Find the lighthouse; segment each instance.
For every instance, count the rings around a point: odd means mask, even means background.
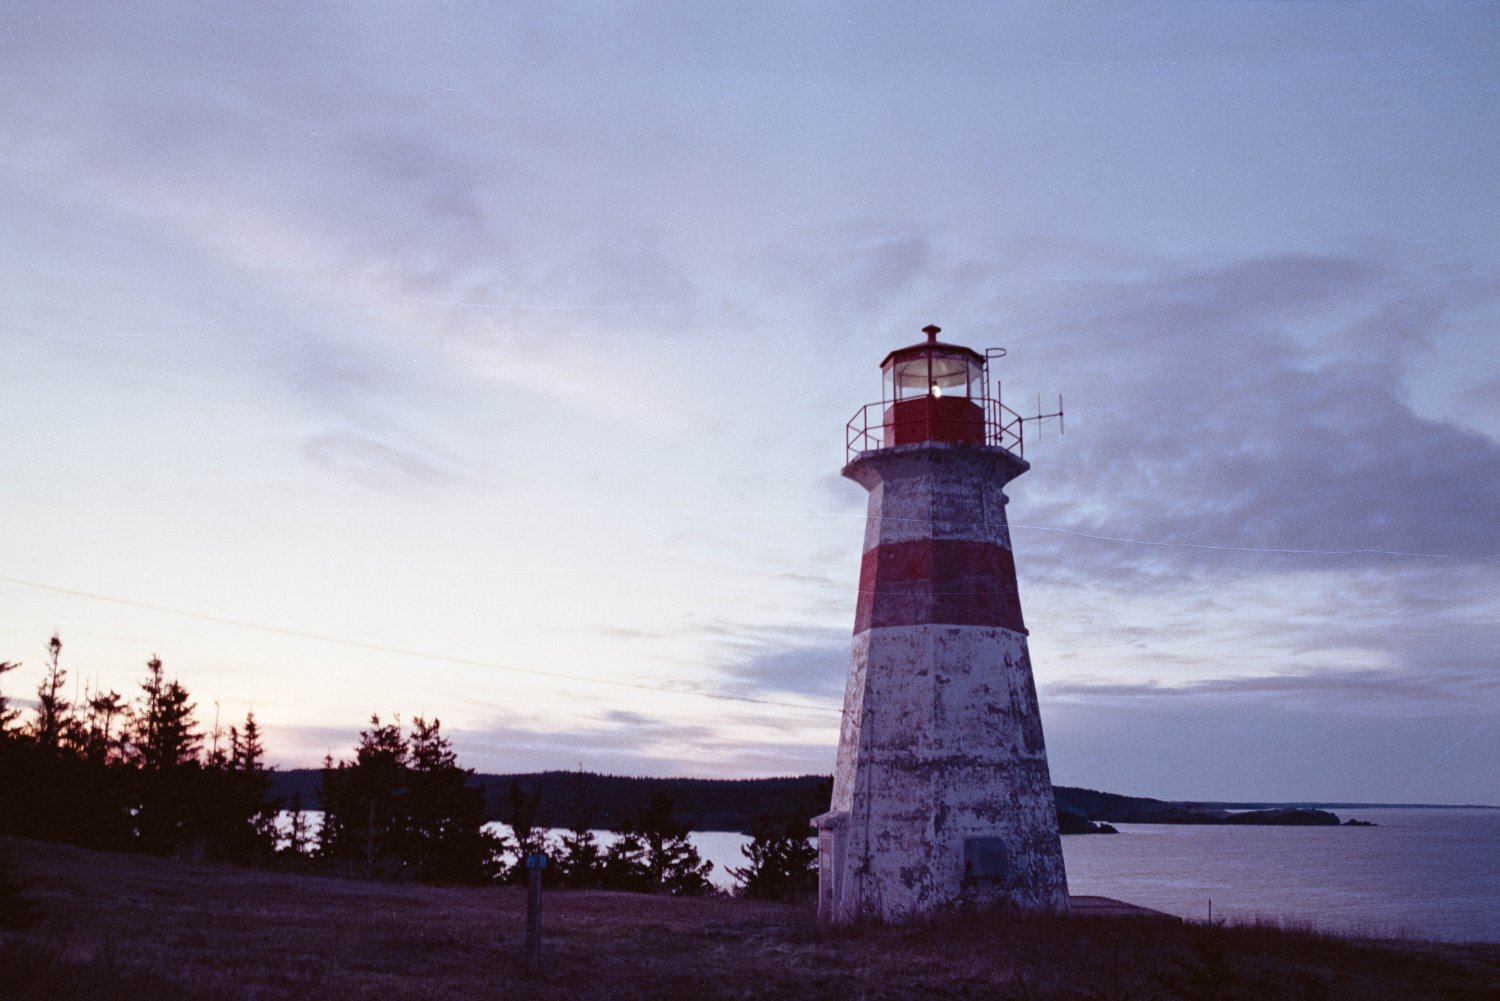
[[[856,615],[830,811],[812,821],[819,832],[819,916],[836,922],[865,917],[900,920],[954,904],[1009,904],[1033,910],[1065,911],[1068,895],[1055,807],[1005,511],[1007,483],[1026,471],[1021,435],[1026,422],[989,393],[989,363],[1005,350],[978,351],[938,341],[939,327],[928,326],[924,342],[893,351],[882,361],[883,399],[862,408],[848,426],[848,461],[842,472],[869,492]]]

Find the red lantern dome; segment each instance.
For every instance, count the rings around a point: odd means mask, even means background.
[[[881,364],[883,379],[883,445],[889,447],[927,441],[985,443],[986,358],[970,348],[937,342],[938,326],[929,325],[923,329],[928,341],[890,352]]]

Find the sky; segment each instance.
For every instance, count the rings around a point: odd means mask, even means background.
[[[880,394],[879,360],[935,322],[952,343],[1009,349],[995,369],[1008,401],[1065,399],[1066,432],[1027,440],[1031,471],[1009,487],[1013,542],[1054,782],[1171,798],[1500,803],[1500,126],[1500,14],[1489,4],[1428,3],[463,3],[61,4],[21,0],[0,10],[0,649],[9,696],[31,695],[56,632],[71,684],[135,693],[153,654],[224,727],[253,711],[281,768],[349,754],[370,715],[439,718],[466,766],[493,772],[578,768],[624,774],[744,777],[831,771],[853,616],[866,495],[841,475],[848,416]]]

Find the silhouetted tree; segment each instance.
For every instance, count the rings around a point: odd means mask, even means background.
[[[47,645],[48,655],[47,668],[37,692],[38,698],[35,721],[32,728],[32,737],[37,746],[45,751],[56,752],[62,749],[69,740],[74,726],[71,703],[64,696],[67,671],[60,666],[60,654],[62,643],[58,635],[54,633]]]
[[[193,716],[196,706],[190,702],[188,693],[176,679],[165,681],[162,661],[154,656],[147,664],[148,676],[141,686],[143,697],[141,708],[135,715],[135,726],[131,736],[132,750],[140,766],[148,772],[163,772],[195,763],[202,743],[202,735]]]
[[[585,792],[585,779],[581,770],[576,777],[574,800],[569,829],[561,836],[555,864],[558,882],[570,888],[594,888],[604,885],[605,854],[591,828],[591,819]]]
[[[11,708],[8,698],[3,691],[3,675],[22,666],[18,662],[0,661],[0,740],[4,740],[11,736],[20,714],[19,710]]]
[[[304,807],[304,803],[300,790],[294,790],[287,809],[288,819],[284,843],[278,843],[276,850],[278,855],[283,858],[288,858],[296,864],[302,864],[314,853],[317,843]]]
[[[149,659],[139,707],[133,714],[129,743],[130,760],[136,769],[136,791],[133,815],[136,845],[147,852],[168,853],[186,848],[194,838],[207,836],[217,824],[203,824],[205,784],[197,754],[203,738],[193,715],[195,708],[186,689],[175,679],[167,681],[160,658]]]
[[[673,801],[665,792],[654,795],[647,809],[638,820],[637,826],[647,845],[646,859],[653,891],[662,891],[677,895],[695,895],[712,891],[712,885],[707,878],[713,867],[712,862],[703,860],[688,839],[689,829],[675,820]]]
[[[108,692],[90,694],[86,702],[88,712],[85,722],[82,743],[83,755],[88,762],[96,766],[105,766],[119,763],[123,756],[123,733],[118,740],[114,732],[117,720],[128,720],[128,709],[118,692],[112,690]]]
[[[744,897],[790,902],[794,902],[808,894],[816,892],[818,873],[817,868],[818,858],[816,849],[809,839],[810,830],[804,820],[776,824],[764,821],[755,828],[751,842],[740,848],[750,864],[742,868],[730,867],[729,871],[740,885],[739,891]]]
[[[369,730],[362,730],[353,761],[333,764],[331,757],[326,759],[320,796],[325,814],[319,855],[348,867],[360,865],[367,876],[399,874],[402,864],[401,844],[406,826],[401,813],[408,749],[398,721],[383,725],[375,714]]]
[[[670,893],[676,895],[694,895],[712,891],[712,886],[707,877],[713,864],[702,859],[688,839],[688,828],[676,821],[672,799],[664,792],[657,792],[646,809],[614,831],[616,838],[604,853],[604,876],[606,885],[612,889]]]
[[[468,784],[473,772],[459,766],[451,744],[440,732],[440,721],[415,717],[412,723],[406,803],[407,831],[406,860],[420,880],[444,883],[480,883],[495,876],[502,839],[485,830],[485,802],[482,787]]]
[[[243,863],[258,859],[268,859],[274,854],[278,835],[276,827],[276,805],[270,796],[271,777],[264,765],[264,751],[258,726],[253,711],[247,713],[243,731],[231,725],[228,750],[212,751],[207,766],[201,770],[197,799],[200,807],[198,820],[208,851],[216,858]]]
[[[528,877],[524,866],[525,856],[535,853],[546,853],[548,848],[545,831],[537,825],[537,816],[540,808],[542,791],[539,786],[524,787],[514,778],[510,784],[508,792],[509,822],[515,843],[511,847],[515,860],[507,875],[512,882],[525,882]],[[544,872],[544,878],[550,883],[558,878],[550,868]]]
[[[483,830],[485,809],[482,788],[467,784],[473,773],[458,766],[450,743],[441,735],[439,722],[416,718],[410,740],[402,734],[399,722],[382,725],[378,717],[371,717],[371,729],[362,732],[353,763],[326,759],[320,795],[325,814],[318,855],[350,868],[361,863],[367,875],[408,875],[434,882],[476,882],[492,876],[499,840]]]
[[[649,892],[653,889],[647,857],[648,850],[644,837],[633,829],[633,824],[627,821],[611,831],[615,838],[604,851],[601,873],[603,887],[610,889],[635,892]]]

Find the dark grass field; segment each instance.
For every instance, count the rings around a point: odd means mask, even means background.
[[[1160,919],[1023,917],[1006,913],[959,913],[916,926],[827,929],[816,923],[810,907],[750,903],[722,898],[676,899],[603,892],[549,891],[544,902],[543,972],[530,977],[521,962],[526,898],[515,888],[454,889],[372,883],[104,853],[16,840],[8,852],[45,913],[42,925],[23,932],[0,932],[0,998],[51,1001],[317,999],[621,998],[1000,999],[1402,999],[1500,999],[1500,946],[1365,941],[1270,927],[1213,928]]]

